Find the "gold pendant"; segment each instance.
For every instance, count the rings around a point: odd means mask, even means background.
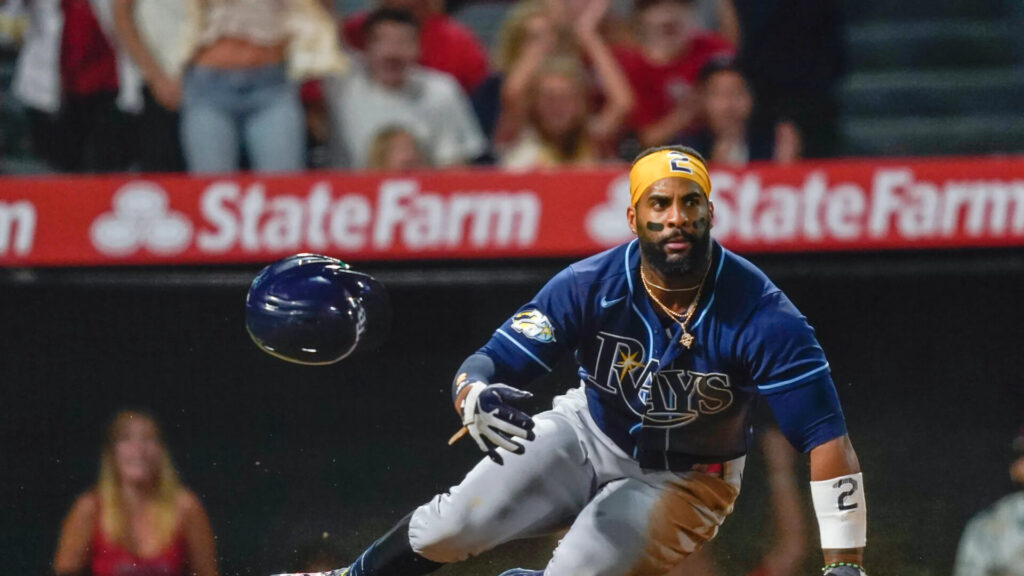
[[[692,345],[694,341],[694,336],[684,330],[680,338],[680,344],[686,348],[689,349]]]

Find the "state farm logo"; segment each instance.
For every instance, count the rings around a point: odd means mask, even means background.
[[[585,228],[590,238],[599,244],[610,246],[618,244],[631,239],[633,235],[628,226],[625,208],[630,205],[629,179],[628,174],[624,174],[611,181],[606,190],[606,201],[596,206],[589,211],[586,217]]]
[[[20,200],[9,203],[0,201],[0,256],[5,255],[9,252],[16,256],[24,256],[29,254],[32,250],[35,238],[37,215],[34,204],[26,200]]]
[[[954,175],[936,181],[921,179],[908,167],[888,167],[874,170],[860,181],[832,181],[825,170],[809,170],[799,183],[763,182],[759,173],[712,173],[713,199],[715,203],[715,233],[719,241],[756,244],[804,242],[811,243],[841,243],[878,242],[988,238],[1024,238],[1024,181],[992,178],[966,179]]]
[[[536,242],[542,208],[541,199],[531,191],[491,190],[463,190],[441,193],[424,190],[419,181],[412,179],[388,179],[380,183],[375,194],[362,192],[335,194],[330,182],[316,182],[303,194],[267,191],[274,182],[257,182],[246,185],[231,181],[215,181],[203,191],[199,205],[200,227],[195,236],[195,246],[199,251],[209,254],[234,250],[284,252],[301,250],[318,251],[330,249],[387,253],[397,248],[405,251],[485,250],[530,247]]]
[[[149,182],[131,182],[120,188],[114,195],[112,201],[113,211],[101,215],[91,224],[90,237],[93,245],[98,251],[111,256],[127,256],[143,248],[156,255],[172,255],[183,251],[191,240],[193,228],[189,219],[182,214],[170,210],[166,191],[159,185]]]

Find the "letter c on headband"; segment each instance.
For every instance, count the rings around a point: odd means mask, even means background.
[[[646,189],[659,180],[673,177],[686,179],[697,183],[706,196],[710,197],[711,185],[707,167],[699,158],[677,150],[659,150],[643,157],[636,161],[630,171],[630,196],[632,206],[636,204]]]

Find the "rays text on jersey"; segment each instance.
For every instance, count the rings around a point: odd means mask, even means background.
[[[644,418],[645,426],[670,428],[690,424],[703,415],[713,415],[727,410],[733,403],[734,398],[728,374],[714,372],[704,373],[680,369],[661,369],[658,359],[647,359],[644,347],[638,340],[606,332],[598,332],[600,347],[596,364],[589,372],[588,382],[607,393],[620,394],[633,412]]]

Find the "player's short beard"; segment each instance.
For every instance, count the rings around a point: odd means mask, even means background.
[[[710,232],[712,226],[708,225],[699,236],[686,234],[684,236],[691,246],[686,256],[677,261],[669,262],[663,246],[670,239],[665,239],[657,241],[646,240],[641,236],[639,240],[641,250],[646,262],[665,276],[673,276],[689,274],[695,271],[702,271],[707,264],[710,257],[709,243],[711,239]]]

